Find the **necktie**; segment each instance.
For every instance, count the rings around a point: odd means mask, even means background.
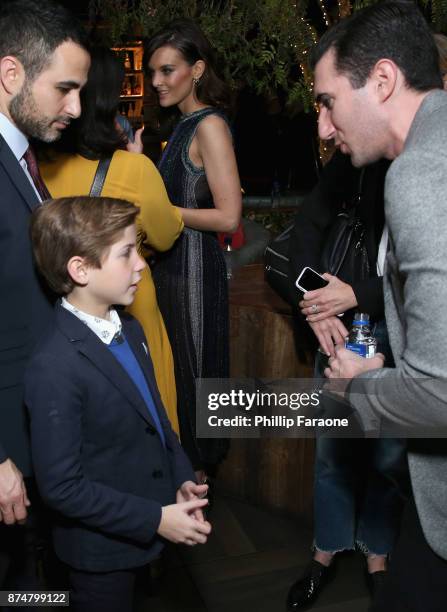
[[[52,198],[40,174],[36,158],[30,145],[23,156],[23,158],[27,164],[28,171],[39,194],[43,202],[44,201]]]

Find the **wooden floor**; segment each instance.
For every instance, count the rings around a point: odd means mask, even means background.
[[[158,569],[159,574],[154,581],[153,592],[150,596],[140,594],[139,612],[285,612],[285,599],[289,587],[310,560],[311,533],[309,529],[293,521],[244,503],[218,495],[210,517],[213,527],[213,533],[206,545],[192,548],[178,547],[169,551]],[[335,581],[328,585],[313,609],[319,612],[368,612],[369,601],[363,575],[363,557],[358,552],[340,556]]]
[[[192,548],[184,547],[172,547],[155,569],[156,573],[149,593],[145,592],[148,582],[146,574],[141,577],[141,586],[138,591],[137,612],[285,612],[285,600],[288,588],[309,562],[312,536],[309,528],[260,508],[218,495],[210,516],[214,531],[206,545]],[[363,575],[363,559],[360,553],[343,555],[339,559],[336,580],[327,586],[313,609],[317,612],[367,612],[369,603]],[[54,609],[42,607],[42,611]]]

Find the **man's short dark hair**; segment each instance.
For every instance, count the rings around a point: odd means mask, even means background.
[[[386,58],[393,61],[403,73],[407,86],[414,90],[423,92],[436,88],[442,88],[443,84],[439,68],[439,56],[429,27],[424,17],[414,2],[409,0],[390,0],[367,7],[342,20],[324,34],[314,50],[311,61],[313,68],[331,48],[335,53],[335,66],[338,72],[348,78],[353,88],[357,89],[364,86],[378,60]]]
[[[94,268],[100,268],[111,246],[118,240],[126,228],[134,223],[139,212],[139,208],[127,201],[115,198],[101,197],[75,196],[51,200],[36,209],[31,218],[31,238],[37,266],[52,290],[59,295],[65,295],[71,292],[75,285],[67,270],[67,264],[72,257],[77,256],[84,258],[88,265]]]
[[[65,41],[71,41],[87,49],[87,37],[80,22],[66,9],[61,5],[49,0],[0,0],[0,58],[10,55],[17,57],[24,67],[26,78],[32,82],[40,74],[47,64],[49,58],[57,47]]]

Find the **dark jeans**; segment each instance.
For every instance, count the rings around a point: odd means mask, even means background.
[[[321,551],[334,552],[350,549],[354,549],[356,545],[366,553],[385,555],[391,552],[396,539],[400,521],[402,502],[397,482],[406,468],[405,457],[405,442],[397,439],[353,439],[317,438],[316,445],[314,495],[315,547]]]
[[[375,599],[369,612],[447,612],[447,561],[434,553],[427,543],[422,530],[413,498],[406,503],[400,536],[391,560],[386,581]]]
[[[320,551],[335,552],[358,547],[366,553],[385,555],[391,552],[397,536],[402,508],[402,499],[399,484],[407,475],[406,442],[399,439],[357,439],[317,438],[316,443],[314,494],[315,547]],[[385,321],[376,324],[373,331],[378,343],[378,350],[386,355],[386,365],[392,365],[392,361]],[[322,378],[328,359],[318,351],[315,366],[315,378]]]

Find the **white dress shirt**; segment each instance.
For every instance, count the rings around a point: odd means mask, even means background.
[[[122,323],[116,310],[112,308],[109,311],[109,320],[91,315],[80,310],[73,306],[64,296],[61,301],[62,306],[73,314],[93,331],[104,344],[109,345],[112,341],[116,334],[121,333]]]
[[[6,142],[19,163],[32,186],[40,202],[42,201],[41,197],[36,188],[32,178],[28,170],[27,164],[23,157],[29,146],[28,140],[24,134],[2,113],[0,111],[0,133]]]

